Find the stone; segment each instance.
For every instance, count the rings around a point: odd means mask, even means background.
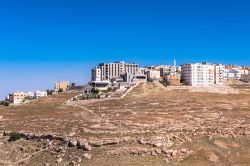
[[[72,166],[76,165],[76,162],[75,161],[72,161],[68,164]]]
[[[181,153],[187,153],[187,149],[183,149],[185,148],[181,149]]]
[[[83,157],[89,160],[91,159],[91,154],[87,153],[85,153],[84,152]]]
[[[62,158],[60,157],[61,158],[57,159],[56,163],[58,163],[62,162]]]
[[[142,139],[141,139],[137,141],[139,142],[138,143],[143,145],[148,143],[144,140]]]
[[[77,145],[77,139],[71,139],[69,142],[69,147],[76,147]]]
[[[162,150],[161,149],[157,149],[154,151],[158,154],[161,154],[162,152]]]
[[[83,149],[87,151],[91,151],[92,148],[91,147],[87,142],[85,145],[84,143]]]
[[[177,154],[177,150],[173,150],[172,154],[170,155],[173,157],[175,157]]]
[[[167,163],[169,163],[169,160],[167,159],[163,160]]]
[[[154,142],[151,144],[155,147],[159,147],[162,146],[162,143],[160,142]]]
[[[152,151],[151,154],[152,156],[156,156],[158,154],[154,151]]]
[[[172,149],[168,150],[166,149],[162,149],[162,152],[168,155],[170,155],[174,152],[173,151]]]

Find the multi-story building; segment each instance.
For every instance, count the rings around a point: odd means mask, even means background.
[[[131,74],[135,75],[139,73],[140,72],[138,64],[121,62],[116,62],[112,63],[102,63],[92,69],[92,81],[112,81],[112,80],[121,78],[126,74]]]
[[[47,92],[46,91],[42,91],[38,90],[35,92],[35,97],[38,98],[47,96]]]
[[[25,98],[27,95],[25,92],[21,92],[17,91],[19,92],[11,93],[9,95],[9,100],[10,102],[15,104],[19,104],[23,102],[24,102]]]
[[[195,86],[208,86],[216,84],[223,84],[224,82],[224,72],[225,66],[220,64],[199,63],[198,63],[194,64],[185,64],[181,66],[181,77],[184,82],[188,85]]]
[[[66,91],[69,86],[69,82],[67,81],[63,81],[61,82],[56,82],[55,85],[55,91],[58,92],[61,88],[62,91]]]
[[[148,78],[151,79],[160,79],[161,78],[160,71],[161,70],[155,70],[151,69],[146,72]]]

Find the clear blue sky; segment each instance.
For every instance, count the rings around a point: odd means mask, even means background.
[[[0,99],[7,95],[9,91],[44,89],[53,88],[54,81],[67,79],[81,84],[86,83],[90,78],[90,68],[100,62],[108,62],[120,60],[137,62],[142,65],[165,64],[172,63],[173,58],[177,59],[178,64],[203,61],[215,62],[229,64],[250,65],[250,0],[244,0],[123,0],[67,0],[0,0]]]

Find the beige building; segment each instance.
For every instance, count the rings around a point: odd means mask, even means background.
[[[167,82],[167,84],[168,82],[170,86],[177,86],[181,84],[180,81],[180,74],[171,74],[163,76],[163,80]]]
[[[63,90],[61,91],[66,91],[69,86],[69,82],[67,81],[64,81],[60,82],[56,82],[55,85],[55,91],[57,92],[61,89]]]
[[[27,95],[25,92],[17,92],[9,94],[9,98],[10,102],[15,104],[19,104],[23,102],[24,102],[25,98]]]
[[[161,77],[160,70],[157,70],[151,69],[147,71],[146,70],[147,77],[150,79],[160,79]]]

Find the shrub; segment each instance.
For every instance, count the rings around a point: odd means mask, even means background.
[[[58,91],[58,93],[64,92],[63,91],[63,89],[61,87]]]
[[[13,132],[9,134],[11,135],[10,136],[9,141],[15,141],[20,139],[21,138],[21,134],[17,132]]]
[[[94,94],[98,94],[99,93],[99,89],[93,88],[92,87],[91,92]]]
[[[7,101],[0,101],[0,105],[7,106],[9,106],[9,102]]]
[[[113,91],[112,90],[112,88],[110,87],[106,90],[109,92]]]

